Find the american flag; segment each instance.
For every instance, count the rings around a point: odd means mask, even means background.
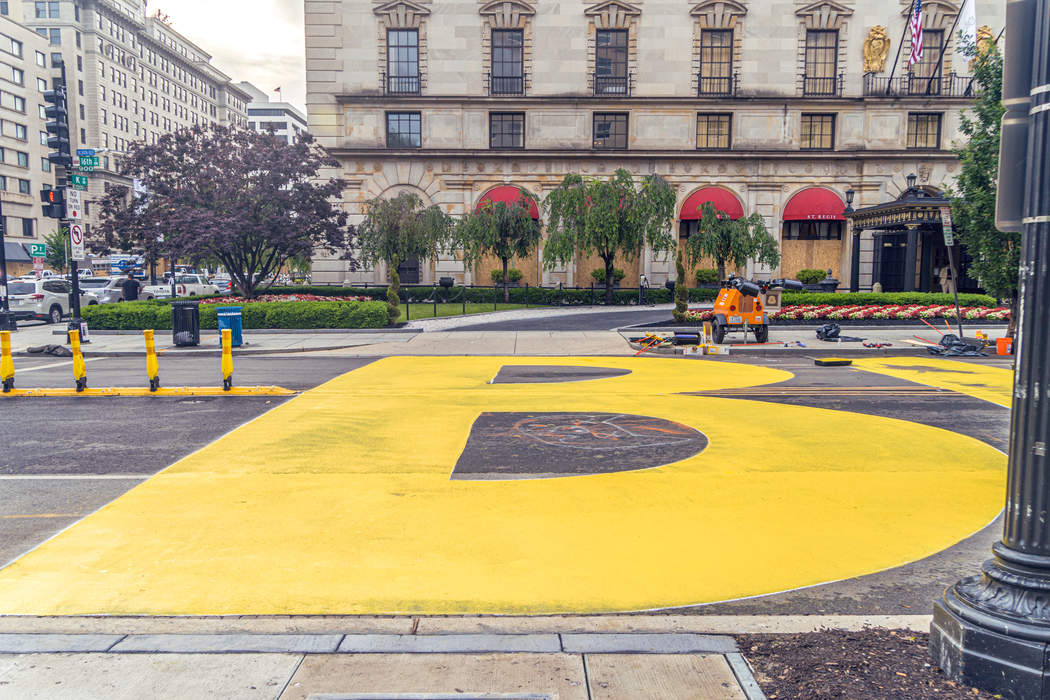
[[[911,35],[911,51],[908,66],[909,68],[921,60],[924,54],[923,37],[922,0],[915,0],[914,7],[910,23]]]

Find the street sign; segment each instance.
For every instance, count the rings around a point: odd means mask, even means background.
[[[38,273],[37,276],[39,277],[42,272],[44,268],[44,258],[40,257],[33,257],[33,266],[34,272]]]
[[[88,177],[84,175],[77,175],[75,174],[71,176],[73,187],[78,190],[83,191],[87,191],[88,187]]]
[[[82,224],[74,223],[70,227],[71,259],[81,261],[86,259],[83,230]]]
[[[91,170],[100,166],[100,160],[98,156],[79,156],[79,168],[82,170]]]
[[[66,194],[67,218],[76,220],[82,218],[82,204],[80,191],[75,189],[67,189]]]
[[[95,150],[87,148],[88,149],[77,149],[76,154],[79,157],[87,157],[95,155]]]
[[[31,257],[38,258],[42,258],[46,257],[46,243],[31,243],[29,246],[29,252]]]
[[[954,245],[954,235],[951,216],[951,208],[946,206],[940,208],[941,212],[942,226],[945,245],[950,248]]]

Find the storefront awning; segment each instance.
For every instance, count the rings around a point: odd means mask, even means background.
[[[705,202],[709,202],[717,209],[728,215],[730,219],[736,220],[742,218],[744,214],[742,206],[734,195],[729,191],[720,187],[706,187],[690,195],[682,206],[679,220],[700,220],[700,214],[699,209]]]
[[[506,185],[494,188],[485,194],[478,203],[476,210],[480,210],[486,201],[497,202],[501,202],[508,205],[518,202],[522,199],[521,190],[515,186]],[[539,211],[536,203],[529,201],[529,210],[530,216],[534,219],[539,219]]]
[[[844,211],[845,205],[838,195],[828,189],[820,187],[806,189],[798,193],[790,200],[785,208],[783,216],[783,221],[845,221]]]
[[[27,263],[32,262],[32,258],[28,254],[26,250],[20,243],[14,242],[10,242],[4,241],[4,249],[7,262],[14,263]]]

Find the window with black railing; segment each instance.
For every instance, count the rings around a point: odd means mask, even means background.
[[[596,34],[596,55],[594,81],[594,91],[595,95],[625,96],[629,94],[630,84],[628,72],[628,32],[624,30],[598,30]]]
[[[387,70],[385,78],[385,88],[388,94],[418,94],[420,89],[419,57],[418,50],[418,31],[414,29],[409,30],[400,29],[387,31]]]
[[[941,55],[944,34],[943,30],[923,30],[923,56],[912,68],[908,76],[908,94],[924,94],[939,95],[941,91],[941,72],[942,66]]]
[[[806,37],[803,94],[816,96],[837,94],[839,82],[837,66],[838,50],[838,30],[807,30]]]
[[[490,120],[490,149],[524,149],[524,125],[525,117],[524,113],[493,112],[489,114]]]
[[[733,89],[733,79],[732,75],[733,63],[732,57],[733,47],[733,30],[706,30],[701,31],[700,56],[700,70],[698,78],[698,95],[730,95]]]
[[[524,42],[522,30],[493,30],[491,38],[492,46],[490,84],[490,93],[494,95],[523,95],[525,90],[523,55],[523,46]]]
[[[421,114],[417,112],[388,112],[386,116],[387,120],[387,148],[421,148]]]

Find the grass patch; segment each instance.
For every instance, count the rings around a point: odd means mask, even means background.
[[[435,316],[435,308],[433,303],[413,303],[408,310],[408,320],[416,320],[439,317],[448,317],[464,315],[464,305],[460,303],[437,303],[436,308],[437,312]],[[491,303],[466,303],[465,308],[466,315],[490,312],[497,310],[501,311],[522,309],[526,308],[524,304],[504,303],[500,302],[495,306]],[[402,313],[399,321],[405,321],[406,304],[402,302],[400,306]],[[537,306],[533,304],[530,308]]]

